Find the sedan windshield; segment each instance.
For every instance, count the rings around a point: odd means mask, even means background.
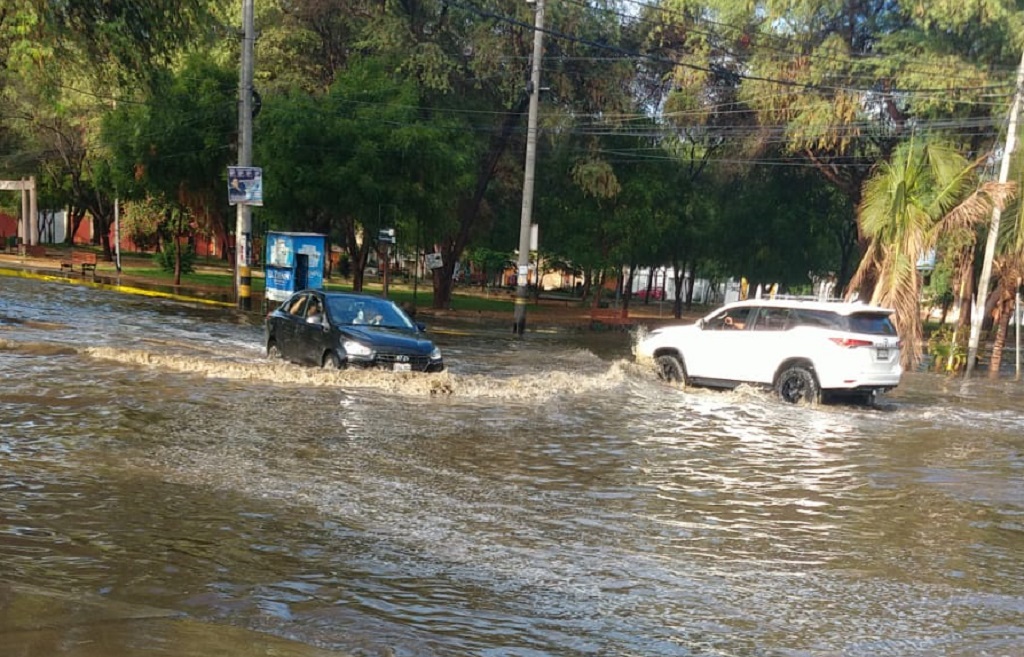
[[[336,324],[345,325],[369,325],[390,328],[414,329],[415,325],[407,315],[391,301],[368,298],[357,298],[335,297],[328,299],[328,311],[331,321]]]

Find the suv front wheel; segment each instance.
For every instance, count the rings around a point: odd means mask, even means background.
[[[684,364],[679,356],[666,354],[661,355],[656,358],[657,373],[659,378],[664,381],[675,383],[681,383],[685,385],[686,381],[686,372]]]
[[[805,365],[793,365],[782,371],[777,378],[775,385],[775,391],[783,401],[790,403],[802,403],[813,404],[818,402],[820,397],[820,388],[812,371]]]

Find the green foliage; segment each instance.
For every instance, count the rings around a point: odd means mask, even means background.
[[[466,255],[466,260],[484,272],[490,275],[502,270],[513,257],[511,252],[507,251],[498,251],[484,247],[478,247],[467,250]]]
[[[450,215],[452,199],[464,194],[473,180],[472,135],[461,122],[443,114],[429,114],[418,110],[418,89],[414,83],[390,72],[386,59],[358,57],[324,96],[310,96],[296,92],[267,100],[257,151],[258,158],[265,163],[266,212],[273,226],[330,233],[339,241],[356,234],[358,228],[372,235],[385,223],[401,222],[400,234],[433,242],[445,232],[442,224]]]
[[[965,364],[968,351],[968,335],[966,331],[957,331],[956,327],[945,325],[934,331],[930,335],[927,342],[927,352],[932,358],[931,368],[937,371],[957,372],[962,369]]]
[[[911,204],[896,228],[864,224],[861,236],[852,220],[869,175],[900,165],[911,128],[939,137],[955,153],[983,153],[993,147],[1008,104],[1024,26],[1024,9],[1006,0],[917,2],[806,0],[668,0],[623,17],[610,3],[555,3],[548,6],[534,210],[546,254],[594,271],[630,264],[696,263],[701,270],[804,285],[807,270],[841,269],[855,253],[858,236],[909,246],[916,229],[944,212],[973,181],[965,178],[923,214]],[[453,263],[467,245],[502,252],[516,247],[522,200],[525,105],[534,9],[525,3],[372,2],[257,3],[257,83],[264,107],[255,124],[254,162],[264,168],[266,206],[258,211],[258,226],[326,232],[350,249],[385,222],[397,227],[403,247],[431,245]],[[0,171],[39,177],[42,205],[89,211],[102,233],[114,199],[165,199],[168,206],[137,238],[232,230],[233,209],[226,204],[225,167],[237,157],[237,4],[192,0],[89,0],[55,3],[7,0],[0,17]],[[907,179],[891,198],[938,201],[921,197],[918,181]],[[914,246],[892,260],[909,276]],[[1019,246],[1024,231],[1007,228],[1004,241]],[[935,273],[935,296],[950,283]]]
[[[197,256],[192,246],[188,245],[183,248],[179,246],[178,241],[171,241],[168,246],[154,254],[153,258],[154,262],[163,272],[174,272],[176,264],[176,256],[180,250],[181,274],[187,274],[195,272],[195,264]]]
[[[125,203],[121,217],[121,234],[143,250],[155,249],[160,241],[160,226],[164,219],[165,208],[151,197]]]

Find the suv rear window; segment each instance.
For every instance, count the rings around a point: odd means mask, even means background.
[[[886,313],[854,313],[848,317],[851,332],[876,335],[896,336],[897,332],[890,319],[890,315]]]
[[[791,312],[789,326],[805,326],[874,335],[896,336],[897,332],[890,318],[890,314],[877,312],[856,312],[848,316],[844,316],[825,310],[794,308]]]
[[[805,326],[835,330],[845,330],[845,326],[842,318],[837,313],[820,310],[814,310],[803,308],[794,308],[791,313],[790,318],[790,327],[797,326]]]

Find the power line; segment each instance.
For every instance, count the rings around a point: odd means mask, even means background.
[[[831,86],[739,72],[684,62],[679,60],[629,50],[624,48],[579,37],[549,28],[540,28],[543,33],[557,39],[589,46],[601,50],[616,52],[641,60],[685,68],[717,76],[725,74],[736,79],[763,82],[790,87],[820,91],[866,93],[875,92],[879,90],[845,85]],[[448,4],[462,8],[481,17],[511,24],[529,30],[535,29],[533,26],[510,16],[499,14],[455,0],[448,0]],[[952,91],[975,91],[1004,89],[1009,85],[983,85],[975,87],[967,87],[952,89],[946,87],[930,89],[889,89],[886,93],[913,93],[917,92],[948,93]]]

